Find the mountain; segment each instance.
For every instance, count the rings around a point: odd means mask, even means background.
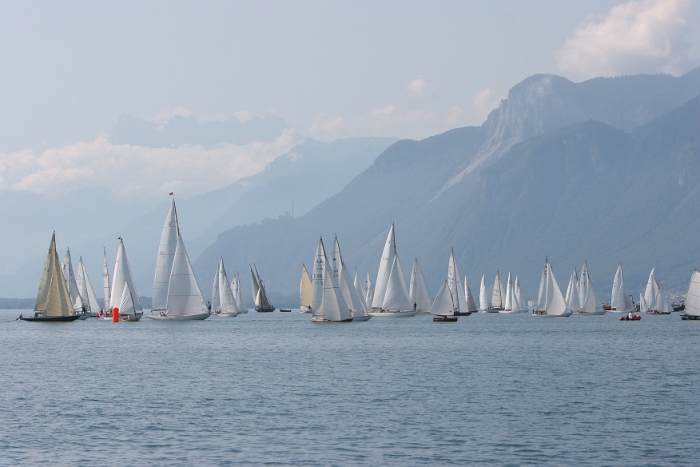
[[[212,146],[223,143],[246,144],[253,141],[261,141],[270,142],[280,135],[287,126],[283,119],[277,116],[255,117],[242,123],[237,118],[233,117],[223,121],[209,121],[202,124],[194,117],[173,116],[170,120],[162,125],[125,114],[119,118],[117,125],[110,132],[110,143],[115,144],[128,144],[154,148],[159,147],[176,147],[182,144]]]
[[[618,258],[616,251],[622,248],[616,228],[593,230],[594,241],[578,260],[561,250],[571,245],[563,239],[548,238],[554,242],[541,249],[520,243],[503,253],[496,247],[501,231],[513,216],[522,215],[534,223],[547,222],[545,208],[528,203],[520,205],[510,197],[495,209],[497,201],[513,189],[486,177],[486,170],[522,154],[520,143],[541,136],[547,138],[564,128],[578,125],[593,119],[599,122],[577,130],[600,132],[600,157],[612,162],[617,156],[616,145],[626,148],[625,137],[641,145],[642,136],[626,135],[625,131],[650,122],[700,94],[700,68],[680,77],[664,75],[640,75],[573,83],[563,78],[550,75],[534,75],[515,86],[482,126],[456,129],[421,141],[400,140],[382,153],[371,167],[353,180],[341,191],[298,219],[269,220],[257,225],[236,227],[220,235],[217,241],[196,260],[195,269],[201,282],[210,283],[220,255],[233,267],[242,268],[254,261],[271,290],[286,294],[297,293],[301,262],[310,263],[319,234],[329,242],[337,232],[347,264],[375,273],[386,233],[392,221],[396,222],[399,255],[408,269],[413,255],[418,256],[433,292],[444,278],[449,248],[454,247],[460,261],[460,272],[469,274],[472,287],[476,286],[481,274],[519,265],[525,294],[536,294],[540,269],[546,255],[571,258],[571,267],[588,259],[594,281],[604,290],[615,272],[593,270],[598,257],[610,256],[611,261],[627,263],[640,254],[629,251],[627,256]],[[630,200],[625,206],[633,219],[645,219],[643,201],[634,183],[619,184]],[[580,206],[570,204],[566,199],[557,208],[557,221],[578,229]],[[661,131],[656,137],[646,136],[646,144],[659,150],[671,150],[659,120],[644,130],[649,134]],[[672,255],[656,246],[646,259],[658,258],[653,263],[643,266],[644,270],[667,263]],[[603,211],[618,201],[619,191],[606,189],[597,198]],[[476,262],[467,252],[469,248],[493,252],[488,261]],[[513,174],[527,181],[537,166],[512,165],[521,171]],[[473,229],[481,234],[477,237],[468,237],[461,224],[452,224],[469,217]],[[568,265],[553,263],[562,283],[571,272]],[[681,208],[682,202],[675,198],[654,215]],[[480,230],[481,223],[500,226],[496,231]],[[561,149],[569,150],[575,139],[568,138]],[[469,209],[478,208],[480,217],[471,217]],[[666,245],[665,249],[681,248],[682,243]],[[634,165],[629,166],[620,166],[638,175]],[[638,230],[634,224],[620,229]],[[674,279],[672,287],[681,287]],[[596,218],[608,219],[600,213]],[[692,149],[694,143],[685,141]]]

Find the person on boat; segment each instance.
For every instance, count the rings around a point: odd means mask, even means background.
[[[414,313],[417,309],[417,304],[418,303],[414,302],[413,307],[413,308]]]
[[[635,318],[634,317],[634,314],[631,312],[628,313],[628,318],[631,319]]]
[[[207,307],[209,311],[210,313],[211,311],[211,303],[209,302],[207,302]]]

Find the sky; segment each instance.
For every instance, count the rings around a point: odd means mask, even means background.
[[[593,77],[640,73],[683,73],[700,65],[700,1],[686,0],[476,1],[103,1],[0,1],[0,190],[15,190],[49,194],[75,189],[76,181],[109,187],[120,195],[162,196],[163,190],[178,189],[193,195],[254,174],[305,136],[327,141],[345,137],[384,136],[419,139],[460,126],[481,124],[514,84],[536,73],[556,73],[577,82]],[[252,116],[279,115],[291,129],[271,143],[156,149],[110,144],[107,135],[124,113],[162,124],[174,115],[193,116],[203,122],[234,117],[244,120]],[[125,188],[123,180],[129,177],[132,184]]]

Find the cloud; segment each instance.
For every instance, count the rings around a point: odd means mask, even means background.
[[[445,131],[459,125],[459,121],[463,113],[462,108],[458,105],[453,105],[447,113],[434,111],[430,112],[415,109],[401,110],[398,106],[392,104],[374,109],[364,114],[352,117],[330,116],[326,113],[319,113],[308,131],[311,137],[324,141],[332,141],[339,138],[349,137],[374,136],[423,137]]]
[[[152,119],[154,122],[163,124],[166,123],[175,116],[188,117],[194,115],[191,111],[183,107],[179,107],[172,109],[162,109],[160,113]]]
[[[571,37],[555,53],[557,64],[560,70],[573,72],[584,77],[604,76],[645,72],[649,73],[662,72],[677,74],[687,70],[691,65],[689,54],[691,48],[685,38],[688,28],[687,14],[692,5],[692,0],[634,0],[613,7],[604,17],[590,16],[578,26]]]
[[[252,112],[245,110],[241,110],[239,111],[234,113],[234,116],[238,119],[240,123],[244,123],[250,120],[255,116]]]
[[[494,98],[492,90],[490,88],[486,88],[479,91],[474,94],[473,99],[476,117],[478,120],[479,124],[484,121],[490,112],[499,105],[499,100]]]
[[[297,143],[297,138],[289,128],[272,142],[253,142],[243,145],[227,143],[211,147],[184,145],[174,148],[151,148],[129,145],[115,145],[110,143],[107,135],[101,135],[94,141],[77,143],[60,148],[50,149],[37,154],[30,150],[24,150],[11,153],[0,153],[0,189],[9,189],[30,192],[50,196],[88,187],[104,187],[122,197],[141,197],[160,194],[176,189],[183,195],[203,193],[225,186],[241,178],[257,173],[278,156],[287,152]]]
[[[417,77],[408,84],[405,89],[411,92],[417,97],[421,97],[427,88],[428,84],[423,77]]]

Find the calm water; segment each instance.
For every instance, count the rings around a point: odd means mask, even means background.
[[[0,464],[117,465],[220,465],[243,464],[374,465],[696,465],[700,464],[700,362],[700,322],[682,321],[679,316],[643,316],[642,322],[619,322],[617,315],[552,319],[488,314],[459,318],[459,323],[433,323],[429,316],[331,325],[310,323],[310,316],[297,313],[250,314],[232,318],[211,318],[202,322],[165,322],[114,323],[96,319],[66,324],[43,324],[14,321],[20,312],[4,310],[0,311]]]

